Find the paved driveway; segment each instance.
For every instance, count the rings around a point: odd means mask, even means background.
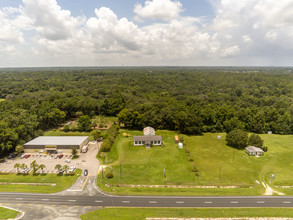
[[[99,166],[99,162],[96,158],[100,145],[100,142],[89,142],[89,149],[87,153],[80,153],[80,158],[73,160],[72,159],[72,155],[68,154],[64,154],[63,158],[59,159],[54,159],[54,156],[40,154],[38,153],[31,153],[31,156],[26,159],[15,158],[17,159],[6,160],[5,162],[0,163],[0,172],[11,173],[17,173],[17,169],[13,167],[17,163],[26,164],[29,169],[28,172],[31,172],[30,163],[36,160],[37,164],[43,164],[47,167],[44,169],[44,173],[55,173],[59,172],[55,168],[56,164],[72,166],[77,166],[75,167],[83,169],[88,169],[89,173],[89,176],[96,176],[98,171]],[[68,159],[72,160],[71,161],[70,163],[64,162]],[[41,174],[41,168],[36,172]]]

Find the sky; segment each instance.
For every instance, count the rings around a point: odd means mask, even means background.
[[[28,0],[0,0],[0,67],[39,67],[62,66],[293,66],[293,0],[191,0]]]

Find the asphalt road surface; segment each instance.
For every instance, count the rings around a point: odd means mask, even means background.
[[[34,194],[10,193],[0,193],[0,203],[36,204],[53,205],[60,206],[64,205],[71,206],[85,206],[120,207],[293,207],[293,197],[222,197],[177,197],[145,196],[109,196],[102,194],[94,196],[84,196],[80,195],[76,196],[62,195]]]

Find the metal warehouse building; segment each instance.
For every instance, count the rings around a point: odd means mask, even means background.
[[[87,136],[40,136],[23,145],[25,153],[31,153],[35,152],[46,153],[71,153],[72,149],[73,148],[77,148],[77,150],[81,150],[83,146],[87,145],[89,141],[89,137]]]

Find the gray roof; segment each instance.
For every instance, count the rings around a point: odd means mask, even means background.
[[[24,145],[24,146],[29,145],[35,145],[37,146],[42,145],[49,146],[72,145],[79,145],[83,143],[88,137],[89,136],[41,136],[32,140],[25,144]]]
[[[133,141],[162,141],[162,137],[160,136],[134,136],[133,139]]]
[[[260,148],[252,146],[248,146],[250,147],[246,147],[245,149],[250,152],[265,152]]]

